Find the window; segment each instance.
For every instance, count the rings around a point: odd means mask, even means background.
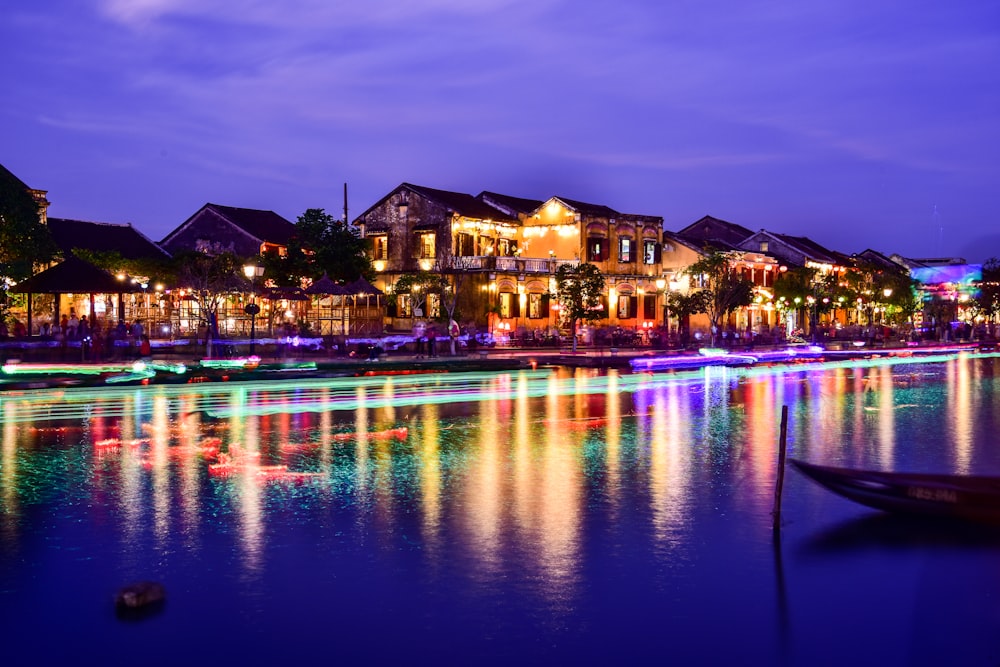
[[[761,241],[759,244],[759,251],[763,253],[768,252],[768,248],[769,246],[767,241]]]
[[[386,235],[373,236],[373,259],[378,260],[388,260],[388,239]]]
[[[653,294],[645,294],[643,297],[643,318],[649,320],[655,320],[657,317],[657,295]]]
[[[587,261],[603,261],[607,259],[607,244],[605,239],[592,237],[587,240]]]
[[[634,252],[634,243],[632,239],[627,237],[622,237],[618,239],[619,251],[619,262],[626,263],[633,262],[635,261]]]
[[[440,317],[440,294],[431,293],[427,295],[427,302],[428,318],[432,319],[436,319]]]
[[[499,294],[500,318],[515,318],[520,316],[520,304],[518,295],[510,292],[502,292]]]
[[[643,243],[643,264],[649,265],[656,263],[655,258],[656,252],[656,244],[654,240],[646,239]]]
[[[432,233],[419,234],[418,241],[418,258],[425,259],[432,259],[436,257],[435,248],[435,235]]]
[[[408,318],[412,317],[412,302],[410,294],[402,294],[397,296],[397,316],[403,318]]]
[[[475,253],[475,240],[472,234],[460,233],[456,235],[454,256],[473,256]]]
[[[636,297],[629,295],[619,295],[617,307],[617,317],[620,319],[630,319],[636,317],[636,312],[637,301]]]
[[[540,319],[548,317],[548,295],[536,293],[528,294],[528,317],[531,319]]]
[[[498,242],[498,247],[497,256],[517,256],[517,241],[513,239],[500,238]]]

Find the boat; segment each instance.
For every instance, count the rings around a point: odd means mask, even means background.
[[[824,487],[848,499],[879,510],[924,516],[1000,523],[1000,477],[922,473],[891,472],[830,467],[789,459],[800,472]]]

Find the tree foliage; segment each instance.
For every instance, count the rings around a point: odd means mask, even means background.
[[[982,269],[982,276],[979,286],[979,292],[975,299],[975,306],[979,314],[991,321],[1000,317],[1000,259],[993,257],[985,262]]]
[[[437,273],[425,271],[419,271],[415,273],[402,274],[396,281],[387,295],[387,302],[392,305],[397,305],[399,295],[409,295],[411,308],[416,312],[424,313],[419,317],[429,317],[428,307],[429,295],[436,295],[444,311],[450,319],[454,314],[457,302],[456,293],[446,276]],[[438,312],[437,319],[443,319],[443,315]]]
[[[30,277],[34,271],[34,267],[50,263],[58,254],[58,249],[52,238],[48,227],[41,222],[38,204],[20,181],[4,170],[0,170],[0,317],[6,318],[8,301],[7,288]]]
[[[573,349],[576,350],[576,329],[578,321],[595,321],[607,315],[600,310],[601,300],[605,286],[605,279],[597,265],[586,263],[576,265],[562,264],[557,268],[555,276],[557,291],[557,298],[560,304],[562,320],[570,325]]]
[[[714,251],[704,256],[685,270],[686,274],[706,285],[700,290],[704,293],[702,305],[711,322],[714,345],[720,326],[734,310],[751,305],[753,298],[753,282],[737,269],[735,259],[731,253]]]
[[[164,282],[171,281],[176,272],[175,261],[143,258],[139,259],[126,259],[117,251],[96,251],[78,248],[74,248],[72,252],[76,257],[116,275],[121,273],[138,278],[144,278],[148,281],[159,281]]]
[[[360,276],[373,281],[375,273],[366,251],[367,243],[348,223],[327,213],[321,208],[308,209],[297,219],[295,236],[290,240],[285,257],[267,256],[263,258],[267,274],[278,285],[299,285],[302,278],[318,279],[325,273],[335,281],[352,282]]]
[[[845,289],[844,296],[847,303],[855,303],[860,311],[864,313],[868,324],[874,323],[876,310],[881,307],[886,307],[887,320],[904,321],[910,318],[919,308],[920,304],[916,291],[917,282],[911,278],[908,271],[902,267],[888,267],[858,259],[844,274],[843,281]]]
[[[212,355],[213,324],[217,323],[218,312],[227,294],[246,291],[248,283],[242,273],[242,260],[230,252],[214,256],[192,251],[175,255],[173,259],[175,282],[177,288],[184,289],[197,306],[197,314],[200,323],[208,327],[209,333],[207,337],[208,355]]]

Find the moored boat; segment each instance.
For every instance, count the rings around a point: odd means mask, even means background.
[[[817,465],[794,459],[789,459],[799,471],[822,486],[846,498],[879,510],[929,516],[977,521],[1000,522],[1000,477],[923,473],[890,472],[852,469]]]

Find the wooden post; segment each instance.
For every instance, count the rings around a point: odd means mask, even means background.
[[[780,531],[781,505],[784,471],[785,472],[787,420],[788,409],[787,405],[782,405],[779,441],[779,452],[777,476],[773,513],[773,528],[776,532]]]

